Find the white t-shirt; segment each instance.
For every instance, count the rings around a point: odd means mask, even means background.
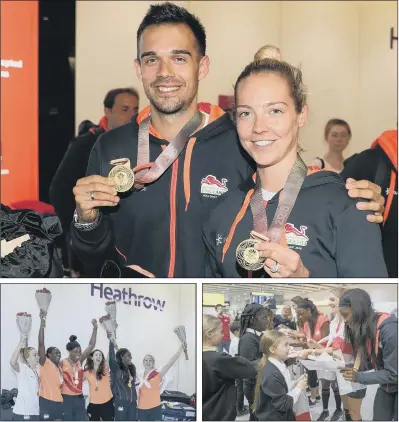
[[[39,390],[39,374],[38,370],[33,370],[27,365],[23,363],[19,363],[19,372],[16,372],[18,387],[18,393],[13,411],[14,414],[23,416],[28,415],[39,415],[39,398],[38,394]]]
[[[239,338],[233,335],[231,337],[231,341],[229,349],[229,354],[234,357],[234,356],[238,355],[238,350]]]
[[[345,324],[340,318],[337,314],[332,321],[330,323],[329,329],[329,333],[328,346],[332,346],[331,345],[335,337],[338,336],[342,338],[344,338],[345,334]]]
[[[262,188],[262,194],[263,200],[268,201],[270,200],[275,196],[276,192],[271,192],[266,190]]]

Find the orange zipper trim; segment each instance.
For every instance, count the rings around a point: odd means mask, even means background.
[[[176,206],[177,187],[178,169],[178,159],[173,163],[172,170],[171,184],[170,195],[170,260],[168,276],[171,279],[174,275],[176,256],[176,213],[177,215]]]

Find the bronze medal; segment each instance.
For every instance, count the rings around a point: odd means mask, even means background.
[[[96,385],[95,390],[96,391],[100,390],[99,389]]]
[[[111,161],[110,164],[116,166],[111,169],[109,173],[108,178],[112,179],[115,183],[115,189],[119,192],[126,192],[130,190],[134,185],[135,177],[134,173],[130,167],[130,160],[125,158],[119,159]]]

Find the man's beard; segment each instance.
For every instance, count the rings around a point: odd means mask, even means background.
[[[168,100],[161,99],[154,97],[152,97],[152,98],[148,96],[151,106],[152,106],[159,112],[166,115],[171,115],[176,114],[187,109],[187,107],[184,100],[175,98],[174,101],[169,102]]]
[[[197,94],[197,90],[195,90],[190,98],[186,99],[179,98],[175,97],[167,98],[160,98],[149,88],[144,87],[145,93],[152,107],[153,107],[159,112],[166,115],[173,115],[187,110],[196,96]]]

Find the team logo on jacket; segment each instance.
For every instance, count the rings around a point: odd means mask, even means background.
[[[307,235],[306,234],[308,227],[306,226],[301,225],[299,230],[291,223],[287,223],[285,226],[285,230],[287,245],[292,246],[297,246],[302,247],[307,245],[309,239]]]
[[[227,184],[228,180],[224,178],[222,178],[220,182],[216,177],[212,175],[209,175],[202,179],[201,184],[201,193],[204,195],[208,195],[219,196],[227,192],[228,191]]]

